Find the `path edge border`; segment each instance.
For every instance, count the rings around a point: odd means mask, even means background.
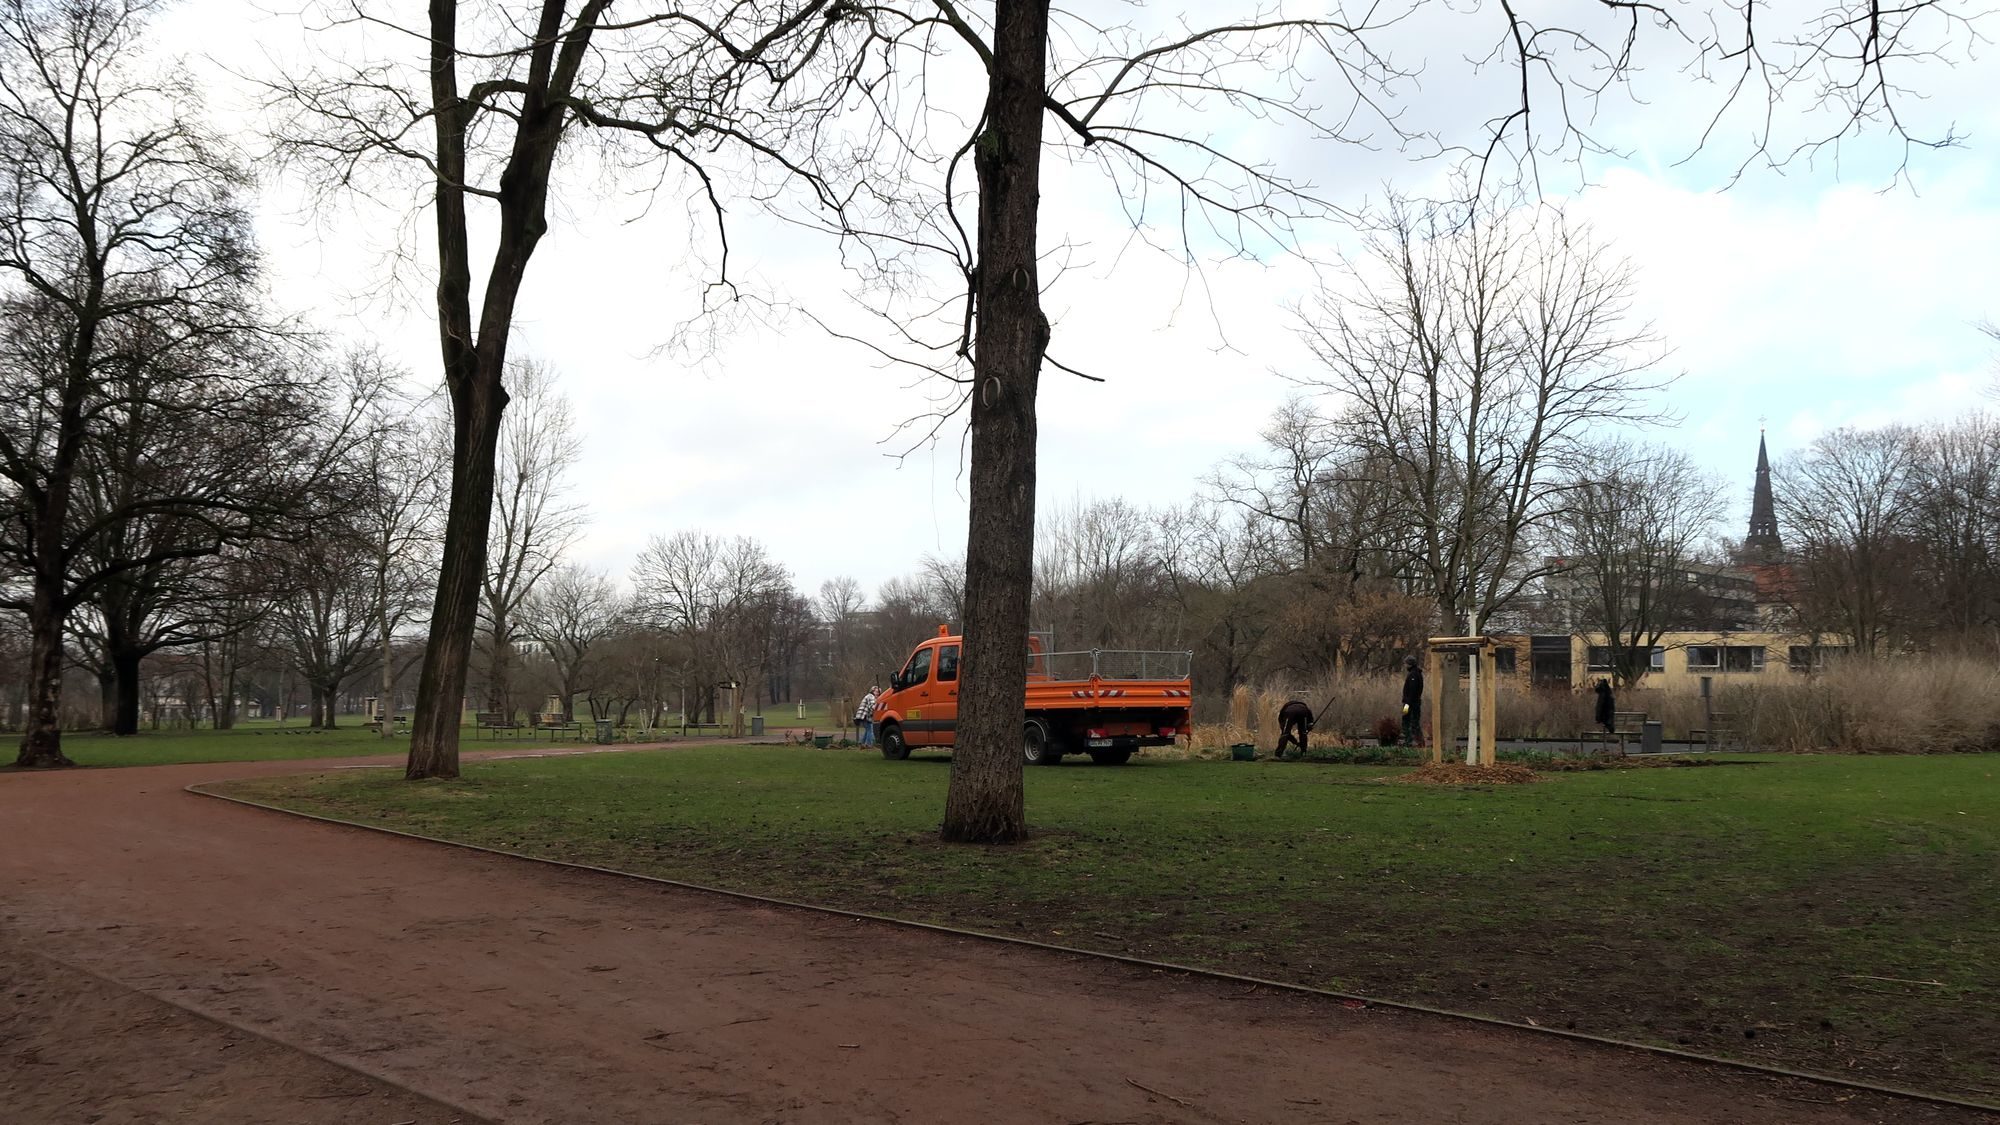
[[[85,965],[79,964],[34,948],[25,948],[24,952],[64,971],[76,973],[100,984],[142,997],[211,1025],[242,1034],[276,1048],[320,1062],[351,1075],[425,1101],[475,1122],[494,1125],[495,1119],[486,1114],[413,1086],[401,1079],[289,1041],[255,1026],[225,1018],[180,1000],[118,979]]]
[[[248,798],[211,791],[206,787],[230,781],[190,783],[185,793],[291,817],[541,865],[723,897],[764,905],[926,931],[948,936],[1019,947],[1238,984],[1250,984],[1289,993],[1459,1021],[1763,1075],[1985,1113],[2000,1113],[2000,1102],[1989,1103],[1759,1063],[1403,1001],[1398,1001],[1228,972],[1043,942],[1031,939],[780,898],[578,862],[540,856],[293,809]]]

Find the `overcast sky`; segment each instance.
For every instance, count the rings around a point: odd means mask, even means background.
[[[1893,184],[1881,148],[1853,147],[1843,165],[1757,173],[1722,191],[1737,156],[1725,135],[1687,164],[1690,118],[1668,99],[1603,111],[1598,127],[1630,155],[1578,170],[1555,167],[1543,180],[1636,267],[1640,308],[1673,349],[1668,368],[1685,373],[1666,398],[1684,422],[1656,438],[1683,445],[1718,473],[1743,509],[1762,416],[1777,457],[1833,426],[1946,416],[1992,401],[1994,346],[1975,325],[2000,315],[2000,99],[2000,66],[1981,60],[1938,77],[1930,111],[1969,136],[1964,148],[1914,155],[1908,184]],[[585,449],[573,490],[591,515],[581,557],[621,577],[648,536],[689,528],[756,537],[793,570],[803,590],[848,573],[869,587],[964,546],[960,427],[906,457],[895,424],[928,411],[936,391],[799,321],[744,328],[719,339],[703,359],[661,347],[689,315],[686,211],[643,204],[615,185],[567,196],[530,270],[516,345],[553,364],[574,406]],[[1147,505],[1183,501],[1217,460],[1247,450],[1309,362],[1291,327],[1290,306],[1307,293],[1312,274],[1295,262],[1231,263],[1194,280],[1148,256],[1120,252],[1129,236],[1098,184],[1057,173],[1046,188],[1045,243],[1064,235],[1083,249],[1048,297],[1060,357],[1108,380],[1100,385],[1052,371],[1043,376],[1039,483],[1042,504],[1116,494]],[[270,179],[259,225],[280,300],[342,336],[377,340],[426,383],[438,377],[433,314],[421,276],[404,291],[383,285],[383,255],[411,231],[384,230],[380,215],[306,213],[296,186]],[[831,246],[763,219],[747,206],[732,213],[735,269],[752,286],[822,309],[846,309],[848,278],[835,267]],[[165,48],[249,68],[263,42],[297,37],[284,20],[243,20],[241,0],[193,0],[160,27]],[[1329,145],[1297,156],[1326,194],[1347,205],[1380,196],[1385,178],[1420,189],[1436,169]],[[1487,88],[1434,80],[1422,92],[1433,103],[1477,100]],[[236,114],[231,82],[213,71],[218,113]],[[1330,256],[1344,236],[1332,229],[1313,237],[1315,251]]]

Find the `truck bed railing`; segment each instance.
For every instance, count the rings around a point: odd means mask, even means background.
[[[1101,650],[1043,653],[1030,649],[1028,676],[1035,680],[1058,682],[1080,682],[1095,678],[1114,681],[1185,680],[1191,676],[1192,651]]]

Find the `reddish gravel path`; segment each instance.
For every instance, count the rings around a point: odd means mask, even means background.
[[[1369,1010],[1060,955],[740,902],[304,821],[185,794],[188,783],[341,764],[284,762],[0,775],[0,937],[297,1050],[260,1068],[266,1079],[189,1082],[155,1097],[147,1112],[107,1112],[102,1121],[249,1120],[294,1120],[313,1068],[328,1059],[463,1112],[501,1122],[1405,1122],[1516,1123],[1977,1121],[1987,1118],[1445,1020]],[[87,1052],[30,1001],[47,988],[9,991],[15,1009],[0,1024],[0,1121],[86,1121],[133,1078],[133,1050]],[[381,1125],[434,1118],[383,1099],[404,1096],[347,1074],[356,1113],[323,1118]],[[156,1022],[148,1034],[183,1041],[222,1031],[195,1020]],[[69,1048],[39,1051],[35,1067],[12,1057],[35,1035]],[[125,1035],[105,1020],[95,1037]]]

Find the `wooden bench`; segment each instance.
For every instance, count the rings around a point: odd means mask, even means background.
[[[1579,743],[1595,742],[1607,746],[1615,745],[1621,754],[1626,753],[1627,742],[1638,740],[1641,736],[1644,724],[1648,716],[1646,712],[1615,711],[1610,731],[1600,727],[1587,729],[1580,734]]]
[[[1734,727],[1734,714],[1714,711],[1709,717],[1710,726],[1706,728],[1693,728],[1688,731],[1689,738],[1702,741],[1711,749],[1720,750],[1733,748],[1744,749],[1740,734]]]
[[[559,711],[537,714],[535,730],[538,734],[553,738],[562,738],[573,734],[578,741],[582,741],[584,736],[583,722],[573,719],[565,720]]]
[[[475,716],[475,736],[482,732],[493,732],[493,736],[497,738],[503,732],[518,732],[522,726],[509,715],[498,712],[477,712]]]

